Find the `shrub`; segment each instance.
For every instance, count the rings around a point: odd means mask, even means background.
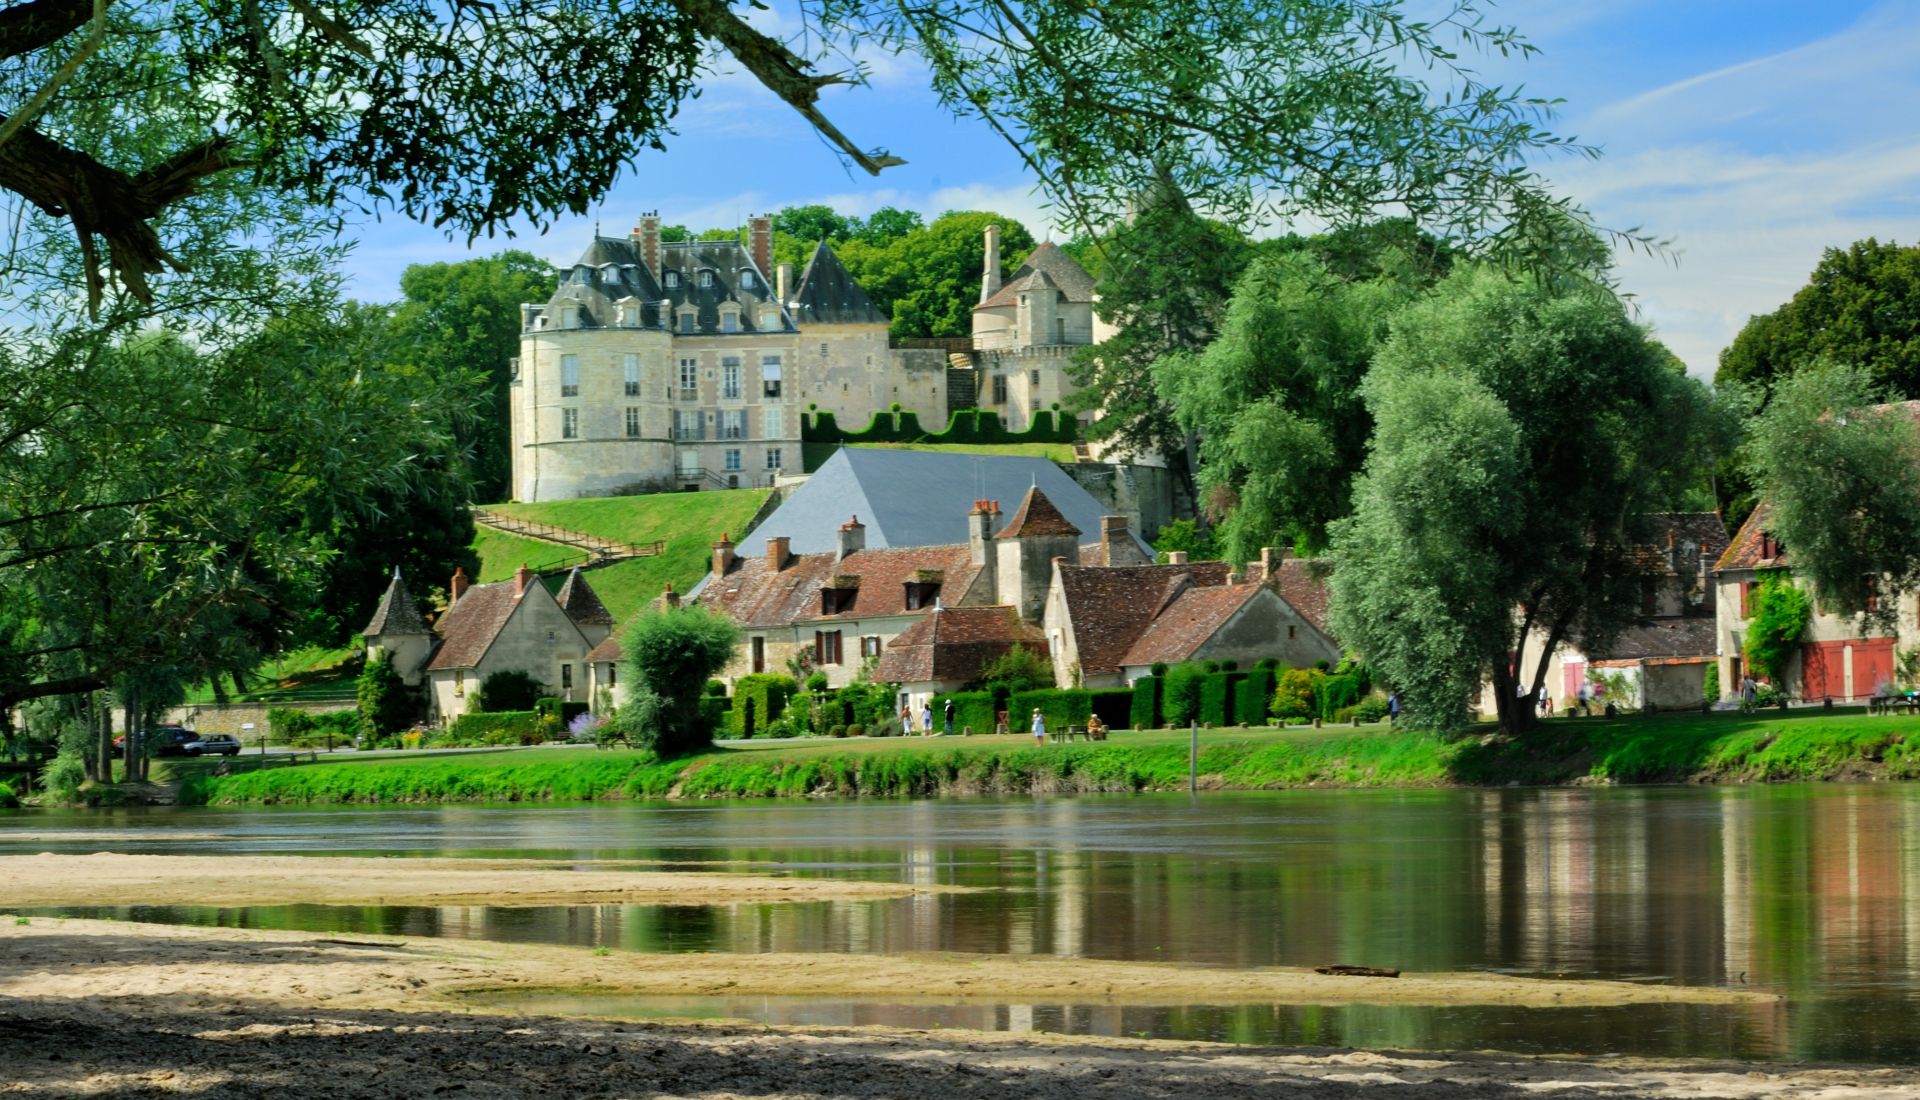
[[[1351,716],[1364,724],[1378,723],[1388,716],[1388,701],[1380,695],[1370,695],[1349,709]]]
[[[1128,727],[1137,730],[1158,729],[1161,724],[1161,691],[1164,681],[1158,674],[1136,679],[1132,689],[1132,697]]]
[[[1253,670],[1245,675],[1235,684],[1233,706],[1234,721],[1239,724],[1250,725],[1264,725],[1267,720],[1276,682],[1273,666],[1258,663]]]
[[[835,724],[828,728],[828,736],[838,739],[846,737],[848,727],[843,724]]]
[[[1314,713],[1314,672],[1306,669],[1288,669],[1279,674],[1270,709],[1272,716],[1283,720],[1305,718]]]
[[[539,716],[531,710],[497,712],[470,712],[457,717],[447,729],[443,743],[496,745],[515,744],[532,744],[540,739]]]
[[[1030,730],[1032,711],[1037,708],[1042,712],[1049,732],[1059,731],[1070,725],[1084,726],[1092,712],[1089,692],[1083,689],[1041,689],[1015,693],[1009,700],[1010,723],[1016,731]]]
[[[1115,688],[1111,689],[1094,689],[1089,692],[1092,713],[1100,718],[1101,722],[1111,729],[1129,728],[1131,724],[1131,712],[1135,691],[1131,688]]]
[[[793,677],[777,674],[750,674],[737,679],[734,686],[733,704],[727,714],[727,730],[735,739],[766,734],[773,722],[781,717],[797,688]],[[747,724],[750,715],[753,724],[750,730]]]
[[[708,696],[723,697],[727,695],[727,688],[724,682],[716,679],[708,681],[705,691]]]
[[[361,673],[356,681],[356,698],[360,732],[370,739],[409,727],[420,718],[423,710],[423,693],[407,685],[387,654],[383,650]]]
[[[1362,695],[1360,677],[1353,672],[1317,677],[1314,688],[1314,712],[1324,721],[1333,721],[1337,712],[1358,702]]]
[[[488,675],[479,686],[470,701],[470,711],[487,712],[516,712],[533,710],[540,697],[545,694],[545,686],[523,670],[501,670]]]
[[[1812,602],[1807,592],[1796,585],[1786,575],[1776,572],[1765,575],[1749,598],[1750,617],[1744,643],[1744,656],[1755,674],[1777,680],[1782,678],[1812,617]]]
[[[1263,669],[1271,671],[1277,670],[1279,666],[1279,662],[1277,658],[1268,657],[1259,659],[1254,666],[1255,671]]]
[[[1236,673],[1222,671],[1207,674],[1200,681],[1199,724],[1216,728],[1231,725],[1236,721],[1232,705],[1234,697],[1233,689],[1242,677]]]
[[[1170,727],[1185,726],[1199,717],[1200,695],[1201,684],[1207,673],[1201,664],[1184,662],[1171,668],[1166,676],[1162,692],[1161,707],[1164,724]]]
[[[268,742],[298,748],[314,747],[327,742],[350,742],[367,731],[363,716],[358,709],[317,715],[290,708],[271,708],[268,712]],[[365,738],[371,742],[377,734]]]
[[[992,733],[995,728],[995,709],[993,695],[985,691],[973,691],[936,695],[932,703],[937,725],[941,724],[945,704],[950,698],[955,704],[955,731],[960,732],[970,728],[976,733]]]
[[[628,684],[658,696],[662,708],[657,723],[642,732],[642,744],[663,757],[673,757],[711,744],[714,735],[713,712],[701,708],[705,684],[731,660],[741,629],[727,615],[699,605],[651,610],[640,615],[628,628],[621,642]]]
[[[807,676],[805,682],[805,690],[810,694],[825,692],[829,689],[829,681],[827,676],[824,672],[816,671]]]
[[[709,695],[700,698],[700,713],[707,729],[714,731],[724,730],[726,726],[726,718],[729,700],[724,697],[716,697]]]
[[[866,736],[867,731],[865,725],[857,723],[845,727],[844,732],[844,736],[852,738],[862,737]]]
[[[42,788],[50,792],[60,801],[72,801],[77,797],[81,786],[86,781],[86,771],[83,759],[77,752],[62,751],[43,767],[41,774]]]
[[[1708,701],[1717,701],[1721,695],[1718,661],[1711,661],[1705,666],[1703,680],[1703,698]]]
[[[568,732],[570,739],[577,741],[597,741],[599,728],[605,724],[605,718],[591,713],[581,713],[573,718],[568,724]]]
[[[12,809],[19,807],[19,797],[11,783],[4,781],[0,781],[0,809]]]
[[[982,670],[979,682],[990,690],[997,687],[1004,689],[1005,694],[1048,688],[1054,685],[1053,669],[1049,661],[1023,645],[1015,644],[1006,654],[987,664]]]
[[[1166,662],[1155,662],[1150,666],[1149,673],[1155,677],[1164,677],[1168,670],[1168,666]]]

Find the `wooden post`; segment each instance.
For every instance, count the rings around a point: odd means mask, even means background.
[[[1197,766],[1198,750],[1197,717],[1190,718],[1190,795],[1197,795]]]

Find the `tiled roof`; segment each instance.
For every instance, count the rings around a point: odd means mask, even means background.
[[[1066,301],[1089,303],[1095,298],[1095,280],[1069,255],[1049,240],[1039,245],[1006,283],[994,294],[974,308],[981,309],[1014,306],[1017,302],[1017,296],[1024,285],[1049,285],[1058,289]],[[1040,280],[1031,280],[1036,275],[1041,276]]]
[[[874,670],[873,679],[880,682],[913,683],[932,681],[969,682],[978,679],[985,666],[1009,653],[1017,643],[1043,656],[1048,652],[1043,633],[1020,620],[1011,607],[992,607],[938,608],[917,621],[887,646]]]
[[[1631,559],[1641,572],[1654,574],[1695,574],[1701,557],[1711,562],[1719,558],[1730,544],[1723,518],[1716,512],[1687,512],[1683,513],[1659,513],[1648,517],[1652,526],[1652,538],[1630,550]]]
[[[368,638],[383,635],[422,635],[430,633],[396,567],[392,578],[362,634]]]
[[[1787,554],[1784,549],[1778,551],[1777,557],[1771,559],[1762,557],[1767,528],[1771,521],[1771,503],[1763,499],[1742,525],[1717,562],[1716,568],[1722,570],[1735,570],[1780,567],[1787,565]]]
[[[438,618],[433,628],[443,640],[427,667],[431,670],[473,668],[485,654],[518,605],[514,581],[508,581],[472,586]]]
[[[822,240],[809,259],[790,306],[796,322],[826,324],[888,323],[888,316],[877,308],[827,244]]]
[[[605,639],[591,650],[584,659],[586,663],[617,663],[623,659],[623,651],[620,644],[618,631]]]
[[[1328,622],[1329,591],[1326,579],[1326,565],[1317,559],[1302,559],[1289,557],[1276,562],[1274,576],[1266,579],[1282,598],[1317,630],[1331,638]]]
[[[941,597],[956,599],[971,585],[978,571],[972,563],[968,545],[887,548],[859,550],[838,561],[833,553],[795,555],[781,571],[768,571],[765,556],[739,559],[723,578],[710,578],[700,592],[699,602],[724,610],[744,627],[760,628],[814,621],[836,621],[920,613],[906,607],[906,583],[922,570],[941,570]],[[822,614],[821,590],[837,576],[857,577],[859,582],[850,606],[831,615]]]
[[[585,625],[613,625],[614,619],[576,566],[570,570],[566,580],[556,596],[557,602],[575,623]]]
[[[1716,621],[1712,615],[1648,620],[1623,632],[1602,651],[1589,654],[1595,661],[1607,660],[1618,661],[1660,658],[1713,656],[1717,652]]]
[[[1156,613],[1166,604],[1169,591],[1181,582],[1197,588],[1225,585],[1230,568],[1226,562],[1200,562],[1187,564],[1110,567],[1059,565],[1058,572],[1084,676],[1099,675],[1119,671],[1120,660],[1149,627]]]
[[[1172,663],[1188,659],[1262,588],[1254,583],[1186,588],[1152,621],[1119,661],[1122,666],[1150,665],[1161,661]]]
[[[1044,537],[1078,537],[1082,532],[1067,519],[1044,493],[1037,486],[1029,489],[1017,511],[1005,527],[995,535],[997,539]]]

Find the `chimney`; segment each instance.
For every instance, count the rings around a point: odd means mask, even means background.
[[[1167,564],[1180,565],[1188,564],[1189,553],[1185,551],[1169,551],[1167,556],[1168,560]]]
[[[992,544],[994,520],[1000,510],[994,502],[987,500],[975,500],[968,516],[968,538],[971,564],[992,569]]]
[[[1230,568],[1226,578],[1226,584],[1229,586],[1236,586],[1242,583],[1246,579],[1241,571]]]
[[[457,567],[455,573],[451,579],[448,590],[449,596],[448,602],[449,608],[462,597],[469,587],[470,582],[462,567]]]
[[[723,577],[730,568],[735,558],[734,545],[727,534],[723,533],[722,538],[712,546],[711,572],[717,577]]]
[[[748,223],[751,258],[762,277],[772,269],[771,240],[771,215],[762,215],[749,216]]]
[[[1116,550],[1126,543],[1129,524],[1128,517],[1120,515],[1103,515],[1101,519],[1101,546],[1102,564],[1112,566],[1118,561],[1127,560],[1127,553],[1123,550],[1116,554]]]
[[[1001,288],[1000,235],[1000,227],[996,224],[990,224],[985,229],[981,302],[984,302]]]
[[[668,608],[678,608],[681,604],[680,596],[674,591],[672,581],[667,581],[664,591],[660,598],[663,605]]]
[[[515,592],[515,599],[519,598],[524,594],[533,575],[523,562],[514,574]]]
[[[778,264],[776,291],[778,301],[783,305],[787,304],[793,289],[794,264],[789,263]]]
[[[641,261],[650,274],[657,280],[661,278],[662,272],[660,261],[660,237],[661,221],[656,211],[641,216],[638,226],[633,230],[631,238],[640,254]]]
[[[843,560],[852,554],[865,548],[864,527],[855,514],[849,522],[840,526],[838,533],[838,553],[835,561]]]
[[[768,571],[777,572],[783,569],[788,560],[790,540],[788,536],[768,537],[766,544],[766,563]]]

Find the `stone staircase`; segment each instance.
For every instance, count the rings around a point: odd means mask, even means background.
[[[978,392],[977,373],[970,363],[964,366],[952,365],[952,360],[962,358],[958,355],[951,357],[949,366],[946,371],[947,406],[949,417],[955,411],[977,407]]]
[[[590,560],[580,565],[582,569],[598,568],[634,558],[657,556],[665,551],[665,540],[657,540],[647,545],[628,544],[484,509],[473,509],[475,523],[509,534],[556,544],[585,552]]]

